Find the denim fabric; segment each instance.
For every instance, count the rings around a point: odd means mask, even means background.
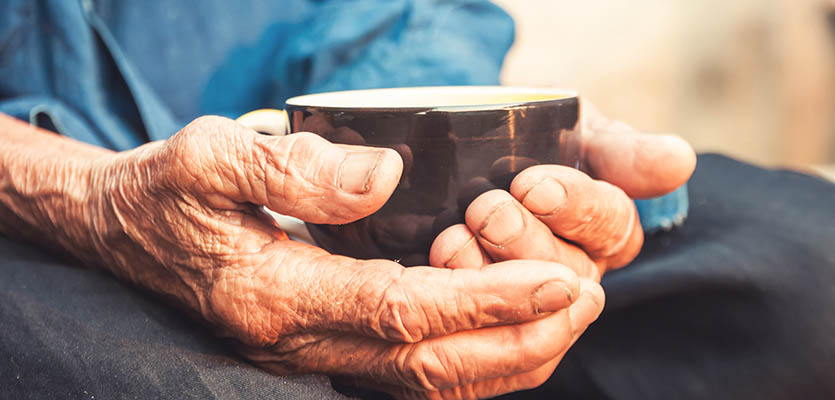
[[[0,111],[80,140],[116,150],[130,149],[148,141],[166,139],[198,115],[213,114],[235,117],[255,108],[283,106],[286,98],[305,93],[350,89],[400,86],[497,84],[502,61],[514,38],[513,20],[498,7],[485,0],[243,0],[234,2],[219,0],[169,2],[160,0],[136,1],[92,0],[7,0],[0,3]],[[687,210],[686,194],[638,204],[645,229],[651,230],[681,219]]]

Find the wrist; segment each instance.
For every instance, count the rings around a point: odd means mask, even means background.
[[[176,267],[176,257],[163,257],[177,242],[160,243],[152,233],[160,230],[165,231],[165,224],[175,224],[159,211],[157,193],[166,189],[152,187],[159,179],[153,166],[160,143],[152,143],[130,151],[118,153],[92,146],[63,137],[0,114],[0,234],[68,252],[87,265],[101,268],[193,309],[199,309],[197,300],[200,280],[185,276]]]
[[[91,157],[74,156],[62,157],[35,152],[22,146],[12,146],[9,150],[17,154],[13,161],[4,164],[8,167],[0,186],[0,207],[4,212],[2,230],[13,237],[20,237],[44,245],[61,248],[86,262],[90,260],[94,252],[91,222],[97,213],[98,204],[94,181],[98,164],[112,157],[108,154]]]
[[[66,251],[87,264],[98,266],[102,264],[99,230],[107,226],[102,198],[103,176],[117,158],[117,153],[70,139],[36,127],[10,117],[0,114],[0,233],[16,239],[24,239],[41,245]]]

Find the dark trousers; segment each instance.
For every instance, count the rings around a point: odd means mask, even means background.
[[[641,255],[632,265],[604,277],[608,303],[602,316],[573,347],[548,383],[535,390],[514,394],[506,398],[726,399],[835,399],[835,186],[821,179],[786,171],[768,171],[718,156],[702,156],[690,186],[691,215],[682,229],[649,237]],[[84,398],[89,399],[139,398],[300,399],[342,398],[325,376],[275,377],[246,363],[206,330],[156,299],[105,274],[78,267],[75,262],[13,239],[0,237],[0,399]]]

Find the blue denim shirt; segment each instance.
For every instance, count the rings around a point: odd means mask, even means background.
[[[399,86],[497,84],[502,61],[514,38],[513,20],[498,7],[485,0],[242,0],[233,2],[221,0],[182,1],[52,0],[41,1],[7,0],[0,3],[0,111],[77,139],[116,150],[130,149],[150,140],[165,140],[198,115],[216,114],[234,117],[256,108],[283,106],[285,99],[299,94],[335,90]],[[644,229],[653,230],[683,220],[688,208],[685,188],[664,198],[637,202]]]

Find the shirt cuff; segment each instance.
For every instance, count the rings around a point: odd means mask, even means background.
[[[655,198],[643,200],[635,200],[636,207],[640,216],[640,220],[643,228],[646,233],[650,233],[662,230],[667,231],[671,230],[683,224],[687,217],[689,207],[689,203],[687,185],[685,184],[673,192],[663,196]]]

